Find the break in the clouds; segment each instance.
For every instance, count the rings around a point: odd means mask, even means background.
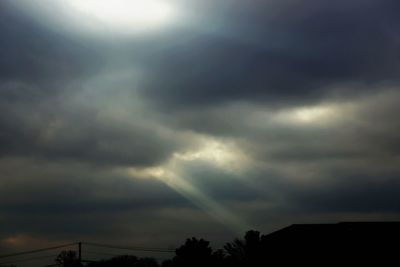
[[[399,219],[399,120],[400,20],[397,15],[400,5],[395,1],[226,1],[149,1],[148,6],[138,1],[86,1],[83,6],[77,1],[19,1],[3,1],[0,6],[0,249],[13,250],[73,240],[94,240],[141,246],[175,246],[188,236],[199,235],[220,243],[250,228],[268,232],[291,223],[351,220]]]

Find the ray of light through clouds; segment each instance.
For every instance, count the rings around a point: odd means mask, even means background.
[[[0,249],[12,250],[86,239],[141,246],[174,246],[189,236],[201,235],[219,244],[251,228],[269,232],[292,223],[329,222],[347,220],[400,220],[400,214],[400,142],[398,137],[400,105],[400,37],[399,0],[348,1],[304,0],[293,1],[127,0],[0,0],[0,187]]]
[[[134,177],[155,178],[166,184],[207,212],[217,220],[231,228],[235,232],[239,233],[249,229],[249,225],[241,218],[203,192],[188,181],[188,173],[185,173],[185,163],[195,161],[204,161],[209,164],[214,165],[220,168],[224,171],[235,172],[241,171],[245,166],[244,156],[236,149],[232,145],[226,144],[216,140],[202,137],[201,143],[201,147],[197,150],[180,153],[174,153],[170,159],[160,166],[141,169],[133,168],[128,168],[127,172]]]

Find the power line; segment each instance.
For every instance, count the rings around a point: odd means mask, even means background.
[[[79,244],[76,242],[74,243],[66,244],[58,246],[56,246],[45,248],[33,250],[20,252],[16,253],[1,255],[0,254],[0,259],[8,257],[18,256],[23,255],[36,253],[46,251],[53,250],[61,248],[73,246]]]
[[[101,252],[89,251],[85,250],[85,254],[93,255],[106,256],[118,257],[119,256],[123,256],[125,255],[118,254],[114,254],[105,252]],[[155,257],[150,257],[156,260],[165,260],[165,258]],[[98,260],[100,259],[96,260],[98,261],[105,260],[103,259]],[[84,261],[86,260],[81,260]],[[136,254],[135,256],[137,256]]]
[[[136,247],[128,247],[118,246],[107,244],[103,244],[88,242],[75,242],[72,243],[56,246],[39,249],[8,254],[0,255],[0,259],[11,257],[19,256],[47,251],[52,250],[68,247],[84,244],[90,246],[100,247],[112,249],[128,250],[133,251],[155,252],[170,253],[176,252],[172,249],[162,248]],[[10,261],[4,263],[0,263],[0,267],[1,265],[24,261],[29,261],[37,259],[49,257],[48,254],[47,256],[37,257],[33,258]],[[105,253],[96,253],[100,254],[112,256],[117,256],[117,255]],[[88,254],[96,254],[92,252]]]
[[[19,262],[33,261],[35,260],[49,258],[54,258],[54,259],[58,256],[56,255],[48,255],[44,256],[36,257],[24,259],[17,259],[12,261],[4,262],[0,263],[0,267],[2,265],[7,265]]]
[[[84,244],[92,246],[102,247],[115,249],[119,249],[135,251],[139,251],[156,252],[172,253],[176,251],[175,250],[163,248],[155,248],[137,247],[124,247],[111,245],[107,244],[103,244],[87,242],[82,242],[82,244]]]
[[[110,256],[119,256],[122,254],[116,254],[104,252],[99,252],[89,251],[85,250],[84,253],[87,254],[103,255]]]

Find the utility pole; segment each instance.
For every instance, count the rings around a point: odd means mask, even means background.
[[[82,266],[82,242],[78,242],[78,256],[79,266]]]

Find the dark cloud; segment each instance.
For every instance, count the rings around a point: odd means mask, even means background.
[[[188,203],[163,184],[153,180],[134,179],[119,171],[113,171],[107,168],[97,168],[89,167],[84,164],[47,163],[46,161],[35,161],[19,158],[11,158],[1,160],[2,177],[0,184],[1,201],[0,208],[4,224],[0,232],[0,238],[16,234],[25,235],[67,236],[94,235],[101,233],[122,233],[124,229],[134,228],[151,218],[151,214],[159,210],[169,208],[188,208]],[[125,216],[132,218],[126,221]]]
[[[218,3],[214,1],[176,1],[186,13],[181,25],[162,33],[116,38],[86,36],[46,25],[52,20],[31,16],[6,2],[0,4],[0,222],[0,248],[14,249],[73,240],[96,240],[142,246],[176,246],[188,236],[198,235],[218,242],[229,241],[233,234],[227,225],[219,223],[211,206],[220,204],[226,212],[241,217],[253,227],[268,232],[291,223],[363,219],[398,219],[399,209],[399,119],[399,22],[397,1],[261,1]],[[10,238],[20,239],[23,245],[10,244]],[[179,179],[189,184],[189,190],[180,184]]]
[[[212,194],[216,190],[215,197],[224,195],[225,189],[229,188],[230,198],[240,200],[243,204],[258,201],[269,203],[265,211],[284,215],[288,208],[293,214],[300,212],[314,214],[340,214],[339,219],[354,218],[359,214],[392,214],[399,213],[397,197],[399,171],[398,166],[398,156],[400,147],[396,135],[400,128],[395,115],[399,112],[398,107],[399,94],[395,88],[380,88],[374,92],[351,98],[341,99],[332,98],[329,102],[318,102],[310,106],[294,106],[277,110],[256,105],[223,105],[217,108],[211,108],[204,111],[193,109],[188,113],[176,112],[173,120],[177,128],[192,129],[207,134],[235,140],[247,156],[251,157],[254,162],[245,173],[226,175],[231,179],[243,179],[245,185],[233,185],[243,191],[238,192],[229,187],[238,182],[232,181],[227,185],[217,186],[225,181],[223,172],[213,175],[203,166],[196,175],[203,178],[195,182],[200,188],[204,186]],[[191,170],[196,172],[196,167],[192,165]],[[211,182],[206,177],[212,177]],[[245,186],[250,186],[249,192]]]
[[[303,211],[312,212],[351,213],[399,213],[400,210],[398,194],[396,193],[399,189],[398,172],[394,173],[386,172],[382,171],[378,177],[369,175],[365,170],[355,171],[354,177],[348,172],[338,175],[340,181],[328,186],[323,186],[309,190],[303,188],[302,190],[293,190],[288,194],[288,198],[294,207],[296,206]]]
[[[103,61],[100,53],[98,53],[94,46],[83,41],[73,40],[55,32],[51,32],[41,27],[32,19],[3,3],[0,13],[0,31],[2,40],[0,43],[0,77],[1,82],[18,82],[34,84],[36,87],[36,91],[45,91],[48,95],[57,92],[66,86],[65,84],[78,80],[86,75],[97,72]],[[14,92],[14,98],[19,92]]]
[[[119,131],[96,118],[97,111],[89,108],[82,108],[67,102],[72,92],[82,91],[82,85],[89,77],[98,73],[102,64],[102,57],[97,51],[95,46],[83,41],[75,40],[59,34],[42,28],[31,19],[5,5],[1,11],[0,30],[2,37],[0,44],[0,101],[1,107],[0,124],[1,132],[0,136],[1,150],[0,155],[29,155],[54,159],[61,158],[98,162],[102,164],[148,164],[162,159],[170,148],[174,146],[171,142],[160,141],[162,138],[141,127],[124,131]],[[143,141],[148,138],[148,142]],[[131,145],[127,145],[128,140]]]
[[[360,83],[363,87],[354,87],[366,89],[372,84],[388,81],[397,83],[399,74],[399,39],[395,29],[400,25],[395,12],[397,4],[392,1],[344,2],[298,1],[286,3],[274,3],[275,14],[267,10],[272,3],[235,4],[241,8],[230,7],[236,11],[224,21],[226,34],[197,32],[182,36],[179,43],[159,56],[156,61],[148,66],[152,74],[149,80],[143,86],[143,94],[157,100],[161,105],[178,106],[205,105],[229,101],[265,101],[269,104],[287,104],[291,102],[305,102],[323,96],[334,84]]]
[[[178,147],[178,143],[170,137],[161,135],[150,128],[140,125],[130,127],[111,122],[106,122],[99,118],[95,110],[81,109],[76,106],[71,106],[74,110],[67,110],[59,107],[59,101],[53,100],[44,107],[40,104],[31,107],[27,105],[23,107],[9,107],[6,113],[1,114],[1,122],[2,134],[0,134],[1,156],[27,156],[40,157],[55,160],[65,160],[84,161],[95,164],[150,165],[164,159],[174,148]]]

